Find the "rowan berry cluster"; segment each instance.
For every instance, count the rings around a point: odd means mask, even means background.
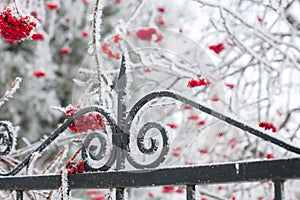
[[[219,44],[209,46],[209,49],[213,51],[217,54],[221,53],[225,48],[224,43],[220,42],[222,43],[217,43]]]
[[[98,114],[93,113],[89,113],[89,114],[84,115],[72,123],[69,127],[69,129],[73,132],[78,133],[78,134],[86,132],[89,130],[93,131],[102,129],[102,122],[103,124],[102,117],[97,113]],[[71,107],[66,112],[66,113],[70,119],[73,115],[74,115],[79,107],[75,108]]]
[[[196,80],[192,78],[193,79],[189,80],[187,87],[193,88],[199,86],[207,86],[211,84],[211,82],[207,79],[203,78],[203,79]]]
[[[156,29],[154,28],[150,28],[146,29],[139,29],[136,33],[137,38],[139,38],[141,40],[145,41],[149,41],[149,42],[153,40],[154,38],[154,42],[159,42],[163,39],[163,35],[158,33]]]
[[[12,15],[12,11],[11,8],[6,8],[6,10],[2,12],[0,12],[0,32],[2,36],[7,42],[12,43],[28,37],[33,29],[36,27],[36,23],[32,21],[31,20],[29,16],[25,16],[17,17]]]
[[[266,130],[271,130],[272,132],[276,132],[277,130],[277,129],[272,123],[268,122],[260,122],[259,125],[259,127],[261,127],[265,129]]]
[[[68,172],[68,174],[76,174],[85,172],[84,163],[84,161],[82,160],[76,163],[72,162],[70,162],[68,163],[66,167]]]

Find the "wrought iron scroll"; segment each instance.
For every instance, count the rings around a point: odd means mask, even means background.
[[[1,149],[0,152],[0,156],[7,155],[10,151],[13,145],[13,133],[8,124],[5,122],[0,121],[0,145]],[[2,149],[3,147],[3,151]]]
[[[11,171],[4,173],[0,173],[0,176],[11,176],[15,175],[20,172],[23,168],[27,166],[30,161],[34,153],[40,153],[44,150],[62,133],[75,121],[85,114],[91,112],[97,112],[104,116],[110,125],[111,128],[113,133],[117,132],[116,131],[115,129],[117,125],[109,113],[108,113],[101,108],[96,106],[90,106],[92,107],[87,107],[82,109],[75,113],[72,117],[67,120],[58,128],[34,150],[28,155],[24,158],[24,160],[13,169]],[[115,158],[112,156],[103,167],[103,170],[107,170],[106,169],[111,167],[111,165],[114,161]],[[87,155],[85,149],[83,155]]]
[[[118,81],[118,110],[117,123],[114,119],[107,111],[97,106],[93,106],[84,108],[75,113],[72,117],[68,119],[46,139],[19,164],[13,169],[6,173],[0,173],[0,176],[11,176],[15,175],[28,165],[30,160],[34,153],[39,153],[43,151],[62,133],[75,121],[85,114],[92,112],[96,112],[102,115],[107,121],[112,132],[112,142],[113,146],[109,157],[105,163],[99,167],[95,168],[89,164],[89,159],[99,161],[106,155],[104,155],[107,145],[107,141],[99,132],[93,132],[88,135],[83,142],[82,157],[85,161],[85,167],[87,171],[105,171],[111,168],[116,161],[116,169],[119,170],[124,168],[125,158],[134,167],[139,169],[144,168],[152,168],[156,167],[163,162],[169,150],[168,144],[169,140],[166,129],[160,124],[156,122],[148,122],[141,127],[138,134],[137,142],[137,146],[140,152],[145,155],[149,155],[152,154],[158,150],[157,145],[158,141],[150,137],[150,147],[146,147],[144,144],[145,134],[151,129],[157,129],[162,137],[162,149],[157,158],[149,164],[138,163],[132,156],[129,146],[130,142],[130,131],[132,123],[140,110],[149,102],[158,98],[171,98],[175,100],[191,106],[198,110],[203,112],[242,130],[250,133],[256,136],[294,153],[300,154],[300,148],[299,148],[269,135],[244,123],[234,119],[205,106],[173,92],[169,91],[157,91],[146,95],[134,104],[126,116],[126,106],[124,101],[126,94],[126,82],[127,84],[125,59],[123,55],[120,70]],[[0,155],[6,155],[11,148],[11,143],[7,142],[12,140],[12,134],[5,123],[0,122],[0,126],[2,126],[7,134],[0,134],[0,145],[7,145],[7,147]],[[95,148],[91,141],[96,138],[100,144],[100,148]]]

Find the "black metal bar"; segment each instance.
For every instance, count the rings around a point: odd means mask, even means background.
[[[187,185],[186,188],[186,199],[189,200],[195,200],[196,199],[195,192],[196,188],[195,190],[195,185]]]
[[[69,184],[69,189],[109,188],[149,187],[167,185],[187,185],[210,184],[237,182],[252,182],[264,180],[275,180],[300,179],[300,158],[289,158],[291,159],[266,160],[262,161],[236,162],[220,164],[216,164],[201,166],[196,166],[172,168],[150,169],[144,170],[101,172],[77,174],[72,174],[68,176]],[[61,175],[46,175],[42,176],[5,177],[0,177],[0,190],[37,190],[58,189],[61,184]]]
[[[125,102],[126,94],[127,79],[126,74],[126,63],[124,54],[123,53],[122,57],[120,70],[118,80],[117,86],[118,88],[118,110],[117,121],[118,129],[117,133],[114,134],[113,139],[118,137],[115,136],[120,136],[120,138],[124,141],[119,141],[119,143],[114,143],[114,146],[115,144],[117,148],[116,161],[116,169],[117,171],[125,168],[125,154],[124,150],[126,146],[129,142],[129,135],[126,137],[122,136],[128,134],[129,133],[124,133],[124,124],[126,117],[126,106]],[[116,188],[116,200],[123,200],[124,198],[124,188]]]
[[[16,200],[23,200],[23,191],[21,190],[17,190],[16,193]]]
[[[284,181],[280,180],[276,180],[275,179],[274,184],[275,200],[284,200]]]
[[[116,188],[116,200],[124,200],[124,196],[125,190],[124,188]]]
[[[119,129],[116,134],[123,134],[124,130],[124,123],[126,116],[126,103],[125,105],[126,91],[127,80],[126,73],[126,63],[124,55],[122,55],[122,59],[121,64],[117,85],[118,89],[118,110],[117,121],[118,129]],[[118,147],[117,151],[116,170],[124,169],[125,165],[125,154],[122,149],[125,149],[125,144],[120,144],[116,147]]]

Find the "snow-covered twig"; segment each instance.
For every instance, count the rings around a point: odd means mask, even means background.
[[[146,1],[144,0],[142,0],[138,6],[132,14],[128,20],[126,24],[126,27],[128,27],[133,20],[138,16],[141,10],[141,9],[144,5]]]
[[[93,50],[97,67],[97,73],[98,85],[99,99],[99,103],[100,105],[102,101],[101,98],[102,94],[101,96],[102,81],[104,81],[105,84],[108,85],[108,81],[104,71],[103,67],[101,67],[102,62],[100,61],[102,60],[98,53],[97,48],[98,45],[97,45],[101,38],[100,32],[99,28],[102,23],[102,19],[101,18],[103,10],[103,6],[100,2],[100,0],[96,0],[95,7],[94,5],[93,22],[92,28],[93,36],[93,40],[92,42],[93,46]]]
[[[270,68],[271,71],[275,71],[275,70],[270,63],[266,60],[262,58],[258,55],[250,48],[247,46],[241,41],[236,37],[236,35],[231,29],[227,23],[226,19],[225,18],[222,13],[222,8],[220,8],[220,14],[223,21],[224,26],[228,33],[231,37],[235,44],[239,46],[240,48],[245,50],[247,52],[257,60]]]
[[[49,164],[44,170],[42,173],[43,174],[47,173],[49,171],[55,166],[57,166],[57,164],[59,164],[64,157],[66,153],[64,153],[68,151],[67,145],[66,147],[65,145],[62,149]]]
[[[222,197],[212,193],[206,190],[202,189],[198,189],[197,191],[202,195],[204,195],[212,198],[218,200],[224,200],[226,199]]]
[[[280,40],[279,40],[272,35],[267,32],[263,29],[257,27],[244,20],[242,16],[239,14],[230,9],[230,8],[219,3],[213,3],[208,1],[202,0],[192,0],[199,3],[205,5],[216,8],[218,8],[222,11],[223,10],[228,13],[247,27],[253,30],[254,34],[271,45],[276,49],[286,56],[288,60],[290,60],[297,70],[299,70],[297,62],[286,50],[282,50],[277,44],[286,46],[294,49],[299,52],[299,48],[296,46],[292,44],[284,42]],[[251,55],[257,57],[255,58],[259,58],[260,57],[255,56],[254,52],[248,50],[251,50],[243,45],[243,48],[248,51]],[[226,26],[228,33],[232,35],[232,33],[228,31],[229,26],[227,28]],[[268,64],[263,62],[265,61],[263,59],[259,61],[262,62],[267,65]],[[241,43],[237,45],[241,46]],[[239,43],[241,42],[235,41]]]
[[[13,97],[13,95],[19,87],[22,80],[22,78],[18,77],[17,77],[13,83],[11,85],[9,89],[10,90],[7,90],[2,98],[0,98],[0,108],[1,108],[3,104],[11,98]]]

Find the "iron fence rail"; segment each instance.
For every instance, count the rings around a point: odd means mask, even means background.
[[[143,170],[121,171],[94,172],[79,174],[72,174],[68,175],[68,187],[70,190],[77,189],[82,189],[129,188],[148,187],[170,185],[187,185],[187,199],[195,199],[193,192],[195,189],[195,185],[208,184],[213,184],[239,182],[252,182],[269,180],[274,182],[275,194],[275,199],[282,199],[283,191],[283,181],[290,179],[300,179],[300,158],[290,158],[288,159],[280,159],[256,161],[251,161],[237,162],[196,166],[169,168],[164,168]],[[62,175],[37,175],[35,176],[24,176],[0,177],[0,190],[17,190],[20,197],[20,191],[37,190],[55,190],[60,188],[62,184]]]

